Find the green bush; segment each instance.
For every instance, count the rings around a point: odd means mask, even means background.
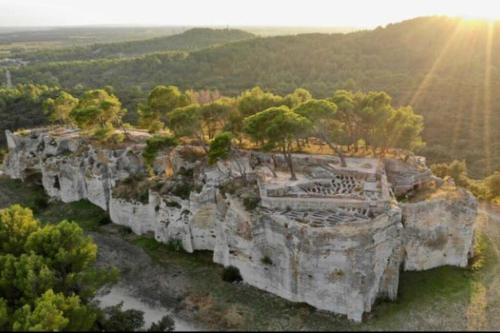
[[[164,316],[163,316],[161,320],[157,322],[152,324],[148,331],[155,332],[169,332],[174,331],[175,327],[175,322],[170,316],[166,315]]]
[[[58,223],[42,223],[35,218],[32,211],[19,205],[15,205],[0,210],[0,273],[1,279],[0,296],[0,328],[9,331],[89,331],[95,328],[98,310],[90,302],[94,297],[97,290],[108,284],[116,282],[118,278],[118,271],[110,267],[96,268],[97,246],[77,223],[65,220]]]
[[[155,135],[148,139],[146,143],[146,147],[143,152],[143,157],[145,162],[147,166],[152,167],[154,161],[156,157],[158,152],[164,149],[177,146],[178,142],[176,138],[172,136],[167,136]]]
[[[238,268],[233,266],[227,266],[229,267],[225,267],[223,271],[222,276],[223,281],[230,282],[230,283],[239,282],[243,280],[241,276],[240,272]]]
[[[193,186],[190,184],[186,182],[187,183],[180,183],[175,185],[171,192],[172,192],[173,195],[180,197],[183,199],[188,199],[190,195],[190,194],[193,190]]]
[[[97,325],[104,331],[120,331],[124,332],[129,331],[137,331],[144,326],[144,312],[135,309],[123,310],[123,302],[116,305],[107,307],[102,310],[102,314],[98,317],[97,321]]]
[[[5,157],[7,153],[8,152],[4,149],[0,149],[0,165],[2,164]]]
[[[267,256],[265,256],[261,258],[261,262],[266,265],[272,265],[273,263],[270,257],[266,255]]]
[[[48,207],[49,204],[48,199],[45,195],[44,196],[40,196],[35,198],[34,203],[34,207],[33,207],[37,212],[44,209]]]
[[[129,227],[127,226],[123,226],[118,230],[120,230],[120,234],[125,235],[129,235],[133,234],[133,230]]]
[[[178,252],[180,252],[184,250],[182,243],[182,241],[178,239],[172,239],[167,242],[166,246],[169,251]]]
[[[492,198],[499,197],[500,195],[500,172],[497,171],[492,175],[486,178],[485,182],[489,197]]]
[[[146,236],[140,236],[135,240],[135,244],[149,251],[155,251],[159,249],[159,248],[163,245],[154,239],[154,238]]]
[[[179,210],[182,206],[178,203],[174,201],[167,201],[166,204],[167,207],[179,208]]]
[[[243,203],[246,209],[246,210],[250,211],[258,207],[259,201],[260,203],[260,198],[254,197],[246,197],[243,199]]]
[[[99,218],[98,224],[101,225],[107,225],[112,223],[112,222],[108,215],[104,216],[100,219]]]
[[[229,132],[223,132],[216,136],[211,142],[209,147],[208,156],[208,163],[211,165],[215,163],[219,160],[224,160],[228,158],[231,150],[231,146],[232,134]]]

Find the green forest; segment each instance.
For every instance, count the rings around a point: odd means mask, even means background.
[[[275,94],[289,95],[296,87],[304,87],[317,98],[329,98],[336,90],[345,89],[356,91],[386,91],[392,98],[395,106],[411,105],[416,113],[424,116],[423,140],[428,144],[420,152],[432,162],[449,162],[455,159],[466,161],[471,177],[485,177],[500,168],[500,132],[495,131],[495,125],[500,122],[499,95],[495,90],[500,80],[499,65],[499,26],[444,17],[423,17],[371,30],[340,34],[302,34],[294,36],[259,37],[194,51],[156,53],[124,59],[112,59],[44,62],[10,69],[14,83],[31,83],[59,86],[76,95],[82,94],[85,89],[111,86],[128,110],[126,121],[134,123],[138,118],[136,112],[140,103],[144,102],[150,90],[158,84],[175,85],[181,89],[216,90],[222,95],[234,97],[244,90],[257,85]]]
[[[350,157],[396,158],[406,162],[415,154],[424,155],[433,174],[442,178],[442,196],[450,183],[471,191],[480,201],[474,212],[500,204],[500,114],[500,23],[435,16],[418,18],[373,29],[333,33],[305,33],[263,37],[250,30],[179,27],[96,29],[87,42],[77,42],[88,30],[57,29],[48,31],[0,34],[0,165],[7,151],[5,130],[16,130],[19,136],[30,135],[26,129],[42,126],[77,129],[80,141],[115,151],[134,145],[142,153],[145,169],[117,182],[113,190],[106,181],[107,197],[126,200],[155,210],[165,228],[174,220],[160,212],[160,205],[179,207],[178,228],[190,227],[191,205],[199,205],[196,219],[205,219],[213,212],[200,207],[210,194],[216,199],[213,214],[220,215],[223,205],[238,196],[249,217],[248,228],[254,228],[250,222],[261,200],[254,176],[238,160],[250,150],[270,153],[269,172],[281,182],[283,160],[287,179],[301,181],[299,164],[292,153],[335,154],[339,167],[350,167]],[[209,316],[210,322],[237,329],[275,324],[283,331],[289,326],[307,330],[306,321],[316,322],[310,327],[370,329],[400,325],[399,320],[440,327],[440,313],[456,313],[448,322],[469,327],[469,312],[491,315],[497,298],[497,245],[500,233],[489,235],[485,226],[497,228],[498,210],[476,223],[483,229],[466,230],[477,245],[470,253],[468,268],[436,267],[425,272],[401,271],[396,300],[380,299],[374,306],[374,312],[365,315],[366,324],[355,324],[303,303],[292,304],[275,296],[262,298],[234,266],[206,265],[215,258],[206,250],[184,256],[182,239],[172,239],[161,245],[152,232],[135,235],[134,228],[112,225],[111,205],[104,211],[84,200],[67,204],[48,197],[44,190],[48,169],[41,179],[12,180],[0,173],[0,331],[172,331],[176,327],[171,314],[182,308],[198,320]],[[346,258],[355,253],[375,248],[370,260],[383,251],[388,255],[375,264],[377,280],[362,272],[320,271],[332,283],[343,276],[342,287],[352,275],[357,285],[366,286],[369,278],[381,285],[396,271],[405,250],[386,216],[376,221],[374,238],[366,231],[346,244]],[[145,281],[132,276],[140,284],[153,286],[152,295],[177,307],[147,327],[143,311],[123,309],[124,303],[106,307],[97,300],[99,290],[111,288],[128,273],[144,269]],[[239,173],[234,181],[199,192],[201,182],[212,186],[213,175],[198,176],[198,169],[173,166],[174,177],[159,176],[160,153],[182,144],[191,151],[178,153],[182,162],[200,159],[221,171],[222,164],[234,163]],[[380,191],[386,191],[386,172],[362,159],[355,168],[372,168],[368,181]],[[435,215],[450,212],[451,225],[456,226],[465,201],[455,201]],[[364,218],[379,218],[369,208],[362,220],[341,226],[353,236],[357,227],[369,229]],[[153,260],[143,267],[135,253],[113,241],[118,239],[138,248]],[[290,232],[310,232],[300,225],[286,224],[286,245],[303,241]],[[133,262],[134,270],[111,266],[110,257],[120,264],[119,250]],[[409,217],[390,207],[400,235],[402,220],[409,231]],[[247,154],[251,168],[260,163],[261,154]],[[259,260],[264,265],[279,265],[278,261],[266,255]],[[441,243],[440,237],[422,233],[427,243]],[[176,293],[159,293],[165,280]],[[150,190],[164,194],[162,201],[153,202]],[[443,236],[459,238],[443,223]],[[247,219],[236,205],[234,220]],[[97,170],[103,163],[92,155],[92,167]],[[398,201],[412,203],[406,193],[397,197]],[[359,250],[350,243],[363,241],[370,240]],[[348,201],[356,211],[351,196],[331,197]],[[237,194],[240,188],[256,187],[247,193]],[[100,242],[98,236],[107,233],[113,237]],[[292,257],[291,266],[296,274],[298,261]],[[61,163],[68,163],[68,153],[62,152]],[[62,189],[58,174],[53,186]],[[335,238],[331,227],[325,237]],[[173,201],[170,193],[184,201]],[[362,294],[348,290],[347,296]],[[379,270],[384,261],[391,265]],[[377,197],[369,202],[378,205]]]
[[[115,43],[99,44],[70,48],[63,48],[55,50],[42,50],[38,51],[13,53],[10,57],[19,58],[25,61],[34,62],[42,62],[65,61],[86,60],[119,57],[127,57],[141,55],[150,53],[170,51],[192,51],[210,47],[226,43],[248,39],[255,37],[253,34],[240,30],[230,29],[217,29],[195,28],[179,34],[163,37],[158,37],[150,39],[130,41]]]

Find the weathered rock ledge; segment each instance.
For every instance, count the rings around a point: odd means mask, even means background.
[[[214,254],[214,262],[237,267],[246,283],[293,301],[308,303],[320,309],[346,315],[356,321],[361,321],[364,312],[369,312],[377,297],[397,298],[400,266],[407,270],[422,270],[445,265],[466,266],[473,247],[473,229],[477,208],[476,199],[468,192],[449,186],[423,201],[412,203],[398,203],[392,193],[400,195],[433,181],[433,177],[422,158],[412,158],[407,161],[347,158],[347,167],[341,167],[336,156],[293,155],[298,181],[288,181],[285,162],[278,156],[241,150],[239,156],[209,167],[193,146],[180,146],[160,153],[153,164],[154,180],[146,180],[147,170],[142,155],[144,139],[119,147],[99,147],[83,140],[76,131],[38,129],[20,133],[6,132],[9,151],[4,164],[5,173],[13,178],[28,180],[35,175],[40,175],[43,186],[50,197],[67,202],[86,199],[109,212],[112,222],[129,227],[137,234],[152,234],[160,242],[178,241],[186,251],[211,250]]]

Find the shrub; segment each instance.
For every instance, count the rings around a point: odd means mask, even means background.
[[[492,198],[494,198],[500,196],[500,172],[495,172],[494,174],[490,176],[485,179],[485,183],[488,191],[488,195]]]
[[[143,152],[143,156],[146,166],[152,167],[154,161],[156,157],[158,152],[163,149],[174,147],[179,144],[176,138],[172,136],[167,136],[155,135],[148,139],[146,143],[146,147]]]
[[[448,175],[449,171],[449,168],[447,164],[445,163],[437,163],[439,164],[435,164],[431,165],[431,169],[434,175],[438,176],[436,177],[444,178]]]
[[[111,126],[107,126],[103,127],[96,129],[93,135],[95,139],[99,141],[100,142],[108,142],[113,135],[114,133],[114,128]]]
[[[211,142],[209,147],[208,158],[208,163],[211,165],[215,163],[219,160],[224,160],[228,158],[231,150],[231,146],[232,134],[228,132],[223,132],[216,136]]]
[[[97,323],[103,331],[136,331],[140,329],[144,326],[144,313],[141,311],[133,309],[125,310],[122,309],[124,303],[122,302],[116,305],[107,307],[102,310],[102,315],[98,318]]]
[[[161,320],[156,323],[152,324],[148,331],[155,332],[169,332],[174,331],[175,327],[175,322],[170,316],[166,315],[164,316],[163,316]]]
[[[158,250],[161,246],[162,244],[158,242],[153,238],[145,236],[141,236],[135,240],[135,244],[149,251],[154,251]]]
[[[441,178],[448,176],[452,177],[456,184],[460,186],[467,186],[467,169],[465,161],[459,161],[455,160],[449,164],[443,163],[435,164],[431,166],[432,172],[437,176]]]
[[[109,216],[105,215],[107,216],[105,216],[100,219],[99,218],[98,224],[101,225],[107,225],[112,223],[112,222],[109,217]]]
[[[222,276],[223,281],[230,282],[230,283],[239,282],[243,280],[241,276],[240,272],[238,268],[233,266],[227,266],[229,267],[225,267],[223,271]]]
[[[171,192],[172,192],[173,195],[180,197],[183,199],[188,199],[193,189],[192,185],[186,182],[187,183],[179,183],[175,185]]]
[[[192,179],[194,176],[194,170],[192,169],[187,169],[183,167],[182,167],[178,170],[177,174],[183,177],[190,178]]]
[[[265,265],[272,265],[273,263],[270,257],[266,255],[267,256],[265,256],[261,258],[261,262]]]
[[[4,159],[7,154],[7,151],[4,149],[0,149],[0,164],[2,164]]]
[[[109,142],[114,144],[118,144],[123,142],[125,139],[125,134],[117,132],[114,132],[109,138]]]
[[[47,208],[49,204],[48,200],[46,196],[38,196],[34,201],[34,209],[37,211],[43,210],[43,209]]]
[[[180,239],[172,239],[167,242],[166,246],[169,251],[179,252],[183,251],[183,247],[182,242]]]
[[[126,226],[122,226],[119,230],[122,235],[128,235],[133,234],[133,230],[130,227]]]
[[[167,201],[166,204],[167,207],[179,208],[179,209],[183,207],[178,203],[174,201]]]
[[[254,197],[246,197],[243,199],[243,203],[246,209],[246,210],[250,211],[256,208],[257,208],[258,205],[260,201],[260,198]]]
[[[474,250],[474,256],[469,259],[469,270],[473,271],[477,271],[484,267],[486,263],[486,258],[488,247],[488,242],[487,238],[484,234],[480,233],[475,233]]]

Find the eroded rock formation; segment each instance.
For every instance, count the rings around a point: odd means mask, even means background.
[[[409,270],[422,270],[444,265],[465,266],[472,251],[476,201],[468,192],[447,185],[421,202],[398,203],[393,194],[402,195],[434,180],[423,159],[414,157],[406,161],[362,158],[347,158],[347,167],[342,167],[335,156],[293,155],[298,180],[289,181],[285,162],[280,156],[242,150],[230,160],[209,167],[195,146],[181,146],[160,152],[152,166],[154,177],[147,177],[148,171],[142,156],[146,134],[136,133],[135,141],[122,146],[104,147],[82,140],[77,131],[65,130],[50,131],[42,129],[14,134],[6,132],[9,152],[5,162],[5,173],[13,178],[24,179],[35,173],[41,174],[43,186],[49,196],[67,202],[86,199],[108,211],[112,222],[129,227],[137,234],[152,234],[160,242],[178,241],[186,251],[213,250],[215,263],[237,267],[246,283],[293,301],[306,302],[320,309],[347,315],[350,319],[361,321],[364,312],[369,312],[377,297],[396,298],[400,267]]]

